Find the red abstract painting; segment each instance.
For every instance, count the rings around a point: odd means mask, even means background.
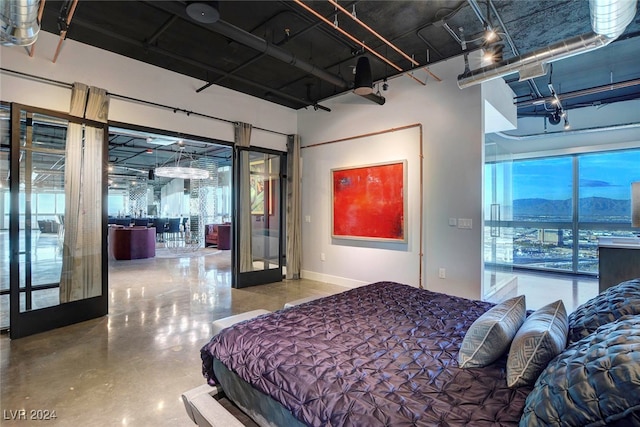
[[[405,209],[406,161],[347,168],[337,169],[332,170],[333,209],[332,214],[332,237],[371,240],[381,240],[406,241],[405,228]]]

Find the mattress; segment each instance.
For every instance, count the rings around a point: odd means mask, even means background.
[[[473,321],[490,308],[492,304],[419,289],[392,282],[380,282],[258,317],[223,330],[202,348],[203,374],[212,385],[228,380],[217,377],[226,369],[256,391],[255,396],[265,396],[281,405],[262,410],[265,420],[282,409],[303,425],[361,426],[392,425],[518,425],[530,387],[507,388],[505,376],[506,355],[489,366],[482,368],[460,369],[457,361],[458,351],[466,331]],[[261,402],[249,401],[243,404],[260,413]],[[213,369],[221,363],[224,369]]]

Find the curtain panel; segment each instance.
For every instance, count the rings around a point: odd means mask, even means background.
[[[289,135],[287,138],[287,184],[286,209],[286,279],[299,279],[301,266],[301,173],[300,147],[301,139],[299,135]]]
[[[63,303],[101,295],[102,286],[102,197],[103,145],[104,138],[103,129],[71,122],[68,127],[65,155],[65,209],[62,269],[60,281],[60,302]],[[106,122],[108,117],[109,97],[106,90],[85,85],[81,83],[73,83],[69,114],[96,121]]]
[[[238,251],[240,263],[240,272],[246,272],[253,271],[252,244],[251,204],[250,181],[249,152],[245,150],[239,151],[240,174],[240,203],[239,210],[242,214],[237,218],[238,222],[239,238],[239,246]],[[252,125],[247,123],[237,122],[234,125],[234,143],[240,147],[250,147],[250,141],[252,129]]]

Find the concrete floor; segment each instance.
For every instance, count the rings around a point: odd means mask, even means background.
[[[1,425],[112,426],[194,426],[184,410],[180,394],[203,383],[199,350],[211,338],[210,323],[216,319],[259,308],[274,310],[282,308],[285,302],[309,296],[322,296],[344,291],[342,287],[306,280],[288,281],[242,289],[231,289],[230,252],[208,249],[205,255],[195,254],[167,257],[159,253],[155,259],[109,262],[109,316],[13,341],[6,335],[0,336]],[[517,292],[526,294],[528,308],[533,309],[559,298],[564,298],[568,312],[597,293],[597,279],[519,272]],[[49,421],[30,420],[31,415],[42,416],[55,411],[56,419]]]
[[[200,349],[211,337],[210,324],[215,319],[259,308],[274,310],[282,308],[285,302],[313,295],[322,296],[346,290],[341,287],[307,280],[289,281],[242,289],[231,289],[229,252],[212,249],[210,255],[195,257],[157,258],[145,260],[112,261],[109,268],[109,316],[16,340],[10,340],[6,334],[0,337],[1,425],[114,426],[194,426],[185,411],[180,397],[180,393],[205,383],[201,373]],[[37,422],[29,417],[46,415],[55,411],[55,420]]]

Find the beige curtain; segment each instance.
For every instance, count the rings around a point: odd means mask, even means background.
[[[60,302],[63,303],[101,295],[102,286],[102,209],[103,129],[89,126],[71,123],[68,128],[65,152],[65,209],[62,269],[60,283]],[[106,122],[108,113],[109,97],[105,90],[75,83],[72,90],[70,114],[92,120]]]
[[[245,150],[239,152],[239,160],[241,173],[240,180],[240,203],[239,210],[240,214],[237,219],[238,223],[239,237],[239,248],[240,272],[253,271],[252,244],[251,205],[250,182],[249,152]],[[236,122],[234,125],[234,141],[237,146],[242,147],[249,147],[252,128],[251,124]]]
[[[300,153],[300,135],[289,135],[287,141],[287,178],[286,213],[286,279],[299,279],[301,266],[301,176]]]

